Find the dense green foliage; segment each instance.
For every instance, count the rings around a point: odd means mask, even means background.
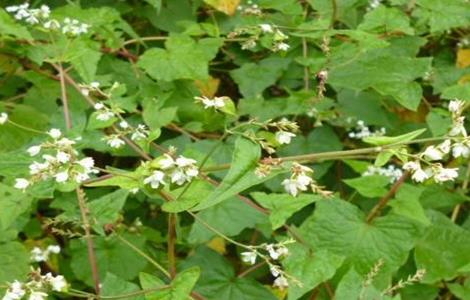
[[[470,2],[466,0],[91,0],[34,0],[29,7],[7,0],[0,9],[0,287],[5,300],[59,298],[174,300],[377,299],[470,299],[470,213],[469,209],[470,141],[465,129],[465,117],[470,97]]]

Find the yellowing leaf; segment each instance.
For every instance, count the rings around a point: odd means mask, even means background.
[[[461,77],[458,82],[460,84],[464,84],[470,82],[470,75],[465,75]]]
[[[224,239],[220,237],[215,237],[207,243],[207,246],[222,255],[224,255],[226,252],[226,247]]]
[[[196,80],[195,83],[196,87],[198,88],[202,95],[212,99],[215,95],[219,87],[220,83],[220,79],[216,78],[210,76],[207,80]]]
[[[240,0],[204,0],[204,2],[215,8],[215,9],[224,13],[228,15],[232,15],[235,13],[238,6],[240,2]]]
[[[461,68],[465,68],[469,66],[470,66],[470,49],[459,49],[457,53],[457,67]]]

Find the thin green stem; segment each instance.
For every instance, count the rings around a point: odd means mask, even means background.
[[[8,123],[23,130],[39,134],[47,134],[47,133],[22,125],[8,119]]]
[[[115,233],[115,234],[118,239],[129,247],[144,258],[150,263],[163,273],[166,277],[171,278],[170,273],[162,266],[155,260],[148,255],[137,247],[117,233]]]

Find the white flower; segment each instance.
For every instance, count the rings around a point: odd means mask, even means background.
[[[418,163],[420,162],[409,161],[411,162],[408,162],[403,165],[403,169],[409,171],[415,171],[421,168],[420,164]]]
[[[53,128],[49,130],[48,133],[53,139],[57,139],[61,137],[62,133],[61,133],[60,129]]]
[[[32,146],[27,149],[27,151],[30,155],[31,156],[35,156],[40,153],[41,149],[41,146],[39,145],[35,145],[37,146]]]
[[[166,182],[164,181],[165,173],[162,172],[157,170],[152,173],[152,175],[144,179],[143,183],[146,184],[150,184],[150,186],[154,189],[160,188],[158,187],[161,185],[166,185]]]
[[[130,126],[129,125],[126,121],[121,121],[119,124],[120,127],[124,129],[126,129]]]
[[[8,120],[8,114],[4,112],[3,111],[0,115],[0,125],[1,125],[5,124]]]
[[[225,102],[223,97],[216,97],[212,99],[211,99],[204,96],[202,97],[195,97],[194,99],[198,100],[199,101],[204,105],[204,109],[211,108],[209,107],[214,107],[215,109],[219,109],[225,106]]]
[[[61,249],[60,246],[56,245],[50,245],[47,247],[47,251],[51,253],[57,254],[60,253]]]
[[[71,156],[69,156],[71,155],[62,151],[58,151],[56,157],[57,161],[64,164],[68,162],[69,161],[70,161]]]
[[[415,170],[411,178],[415,181],[419,183],[424,181],[428,179],[430,176],[431,175],[421,169],[420,167],[419,169]]]
[[[95,81],[94,81],[90,83],[90,87],[94,88],[95,89],[99,88],[100,84],[99,82]]]
[[[270,244],[269,243],[266,247],[266,249],[268,252],[271,258],[275,260],[279,259],[282,256],[284,256],[288,254],[288,250],[285,246],[281,245],[277,246]]]
[[[172,172],[171,177],[171,181],[172,183],[176,183],[177,185],[181,185],[185,183],[185,181],[189,179],[186,175],[182,169],[176,169]]]
[[[2,299],[3,300],[17,300],[21,299],[24,296],[26,292],[23,288],[23,284],[16,280],[12,283],[11,283],[6,293]]]
[[[164,154],[164,156],[162,159],[158,160],[158,164],[160,168],[164,170],[167,169],[171,168],[174,166],[175,162],[171,156],[167,154]]]
[[[105,105],[103,103],[99,102],[97,102],[96,104],[95,102],[94,109],[96,110],[100,110],[105,108]]]
[[[75,181],[78,183],[84,182],[85,181],[89,179],[90,179],[90,177],[88,173],[77,173],[75,176]]]
[[[465,102],[460,100],[458,100],[456,99],[449,102],[448,109],[451,113],[460,113],[460,112],[464,106]]]
[[[55,180],[59,183],[63,183],[67,181],[69,177],[68,171],[63,171],[61,172],[60,172],[54,175]]]
[[[58,139],[60,140],[55,141],[58,146],[63,147],[69,147],[75,144],[76,144],[76,142],[67,138],[63,137],[65,138]],[[78,138],[75,140],[79,140],[82,138]]]
[[[44,251],[38,247],[34,247],[31,251],[31,260],[35,262],[40,262],[47,261],[49,257],[49,253],[46,251]]]
[[[259,25],[261,29],[264,33],[272,33],[273,31],[273,27],[269,24],[259,24]]]
[[[62,275],[54,276],[50,273],[48,273],[44,276],[46,280],[49,284],[50,284],[53,291],[61,292],[66,290],[68,284],[67,283],[65,279]]]
[[[47,294],[43,292],[37,291],[32,291],[28,299],[29,300],[43,300],[47,299],[48,294]]]
[[[149,132],[144,124],[139,124],[133,133],[132,132],[131,139],[134,141],[147,138]]]
[[[33,162],[30,166],[29,164],[30,174],[33,175],[37,174],[46,169],[51,165],[46,161],[46,162],[41,163],[37,162]]]
[[[275,51],[287,51],[290,47],[290,45],[286,43],[280,42],[282,43],[278,43],[275,47]]]
[[[274,280],[273,286],[276,287],[281,288],[279,289],[284,289],[288,287],[288,283],[287,279],[283,276],[280,276]]]
[[[281,273],[281,271],[278,266],[274,265],[270,265],[270,271],[273,276],[274,277],[278,277]]]
[[[441,151],[444,154],[448,154],[450,151],[451,145],[451,141],[447,139],[448,140],[446,140],[442,143],[437,146],[437,149]]]
[[[107,144],[111,147],[114,148],[118,148],[122,147],[125,143],[124,141],[117,136],[112,136],[111,138],[107,140]]]
[[[188,177],[193,178],[191,177],[196,177],[199,173],[198,169],[195,167],[190,167],[192,168],[187,168],[185,171],[185,173]]]
[[[454,119],[454,122],[450,131],[449,130],[449,135],[451,136],[455,136],[460,135],[467,136],[466,130],[464,126],[464,123],[465,117],[459,117]]]
[[[296,136],[294,133],[289,132],[280,130],[281,131],[276,132],[275,137],[276,141],[280,144],[290,144],[292,138]]]
[[[439,167],[437,171],[434,176],[434,180],[438,183],[442,182],[449,181],[453,180],[458,177],[458,168],[445,168]]]
[[[433,146],[428,146],[422,154],[423,156],[432,161],[441,160],[443,157],[443,153],[435,147]]]
[[[252,251],[246,251],[248,252],[243,252],[241,253],[241,257],[242,261],[251,265],[255,264],[257,256],[256,252]]]
[[[106,110],[105,111],[101,111],[96,115],[96,119],[100,120],[101,121],[107,121],[114,117],[114,113],[112,111]]]
[[[15,178],[15,183],[14,187],[18,189],[23,189],[23,190],[27,188],[30,184],[30,183],[27,179],[21,178],[17,178],[16,180]]]
[[[89,157],[86,157],[76,162],[80,165],[85,169],[88,170],[92,169],[94,166],[94,162],[93,158]]]
[[[197,163],[197,161],[193,159],[187,158],[183,156],[179,156],[176,160],[176,165],[179,167],[185,167],[193,165],[196,163]]]
[[[290,194],[295,197],[298,195],[298,188],[297,181],[294,179],[284,179],[281,184],[283,185],[286,192]]]
[[[307,189],[307,186],[311,184],[313,180],[310,176],[304,174],[300,174],[296,177],[297,183],[297,184],[300,190],[304,190],[303,191]]]
[[[452,147],[452,153],[453,157],[457,158],[458,157],[462,157],[466,158],[469,157],[470,153],[470,148],[466,145],[462,143],[454,143]]]
[[[51,29],[53,30],[58,29],[62,26],[60,24],[57,20],[51,19],[53,20],[46,21],[43,25],[44,28],[47,29]],[[84,94],[87,92],[84,93],[83,93],[84,91],[85,90],[88,92],[86,95],[88,95],[89,92],[90,91],[86,90],[86,89],[82,89],[82,94]]]

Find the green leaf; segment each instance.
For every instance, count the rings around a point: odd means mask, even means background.
[[[313,251],[299,244],[295,244],[289,247],[289,254],[286,259],[282,262],[286,272],[295,279],[301,281],[301,286],[300,286],[291,280],[289,283],[288,296],[288,300],[294,300],[298,299],[306,293],[314,288],[321,283],[324,282],[332,277],[343,262],[344,258],[343,256],[337,255],[327,250]]]
[[[333,199],[331,200],[318,202],[314,214],[301,225],[300,231],[306,242],[315,250],[328,250],[335,254],[345,256],[345,263],[354,267],[361,274],[366,274],[381,259],[385,262],[380,273],[389,274],[395,271],[406,262],[409,251],[415,246],[415,241],[421,232],[421,225],[407,218],[392,214],[374,219],[370,224],[365,221],[366,217],[363,212],[350,203],[340,200]]]
[[[414,80],[425,75],[431,68],[431,58],[416,58],[401,56],[385,55],[385,52],[363,54],[358,58],[342,64],[340,63],[337,67],[333,67],[329,75],[328,82],[336,88],[346,88],[358,90],[364,90],[368,88],[374,88],[379,94],[392,96],[403,106],[411,110],[416,110],[420,102],[422,95],[422,90],[420,85]]]
[[[468,10],[468,4],[463,0],[417,0],[416,3],[418,7],[416,15],[425,20],[426,20],[429,25],[432,32],[445,31],[455,27],[468,26],[470,23],[470,16]]]
[[[77,72],[85,83],[89,83],[95,80],[95,76],[97,69],[100,58],[101,60],[102,53],[100,50],[100,44],[89,40],[75,39],[70,45],[69,50],[66,54],[72,65]]]
[[[32,198],[28,194],[24,193],[19,190],[6,185],[0,183],[0,229],[5,230],[10,227],[11,224],[23,213],[29,209],[32,203]]]
[[[377,32],[381,33],[400,32],[411,35],[414,33],[414,29],[410,26],[410,22],[408,16],[400,10],[396,8],[391,8],[381,5],[378,8],[374,9],[369,12],[364,16],[364,20],[358,27],[358,29],[366,31]]]
[[[322,196],[307,194],[302,194],[295,198],[288,194],[268,194],[260,192],[255,192],[250,195],[260,204],[265,208],[270,210],[269,218],[272,225],[272,229],[275,230],[284,225],[289,217],[290,217],[296,212],[300,210],[304,207],[314,202],[323,200]]]
[[[196,285],[196,291],[206,298],[211,299],[236,300],[257,300],[261,299],[266,300],[276,300],[277,298],[265,287],[256,281],[250,278],[237,276],[229,262],[223,257],[214,251],[206,247],[200,247],[196,249],[195,254],[191,256],[181,264],[183,269],[195,266],[199,266],[201,270],[201,275],[199,280]]]
[[[162,210],[168,212],[176,213],[188,210],[196,205],[203,199],[209,195],[215,187],[206,181],[202,180],[194,180],[189,187],[186,192],[186,187],[176,189],[168,192],[174,197],[179,197],[180,193],[185,192],[182,197],[177,200],[170,201],[166,202],[162,205]]]
[[[113,236],[106,237],[95,237],[94,240],[96,257],[100,278],[105,278],[106,273],[110,272],[124,280],[133,280],[145,267],[148,262],[132,249],[128,246]],[[87,251],[87,245],[85,239],[73,239],[70,244],[71,261],[70,266],[77,279],[81,280],[90,286],[93,286],[93,281],[90,275],[91,271]],[[124,237],[136,247],[140,249],[144,249],[145,242],[145,238],[141,236],[124,235]]]
[[[464,83],[466,84],[461,84],[453,85],[444,89],[442,93],[441,97],[445,99],[458,99],[468,101],[470,101],[470,83]]]
[[[335,300],[341,300],[360,299],[360,295],[362,290],[364,278],[359,274],[355,270],[352,266],[347,273],[342,277],[336,289],[335,294]]]
[[[12,282],[15,280],[23,280],[30,271],[30,256],[23,245],[18,242],[9,242],[7,243],[0,244],[0,265],[2,266],[0,269],[0,282],[4,283],[8,282]]]
[[[426,131],[426,129],[422,128],[424,129],[419,129],[405,134],[393,137],[383,136],[372,136],[364,138],[363,139],[364,142],[374,145],[381,145],[379,146],[385,145],[403,143],[410,141],[414,139]]]
[[[32,138],[39,136],[40,134],[23,130],[8,123],[0,126],[0,152],[7,152],[11,150],[17,150],[32,140]],[[17,124],[24,125],[30,128],[41,131],[41,130],[45,130],[49,120],[46,115],[29,106],[18,104],[14,106],[13,112],[9,113],[9,118]]]
[[[346,184],[352,187],[357,190],[360,194],[366,197],[372,198],[379,197],[383,196],[388,190],[386,187],[390,185],[390,178],[385,176],[377,175],[373,175],[369,176],[361,176],[356,178],[343,180]]]
[[[128,196],[129,192],[128,190],[117,190],[90,202],[89,207],[91,215],[95,221],[93,224],[93,229],[98,232],[102,235],[105,235],[104,226],[108,224],[112,224],[119,218],[119,213],[122,209]]]
[[[137,65],[142,68],[152,77],[157,80],[170,81],[177,79],[198,79],[203,80],[208,78],[208,62],[214,58],[219,48],[223,44],[223,39],[213,38],[206,38],[195,42],[191,37],[177,34],[171,34],[167,41],[165,42],[166,50],[158,48],[153,48],[147,51],[141,56]]]
[[[415,251],[415,258],[417,267],[426,269],[426,274],[423,281],[427,283],[433,283],[442,280],[450,280],[461,274],[459,269],[470,263],[470,237],[469,232],[456,225],[444,215],[434,211],[429,211],[428,216],[432,224],[427,229],[425,234],[421,240],[417,243]]]
[[[392,211],[398,215],[401,215],[411,219],[413,219],[422,223],[425,225],[430,225],[430,221],[427,217],[421,204],[419,201],[424,189],[422,188],[407,184],[403,184],[398,191],[394,199],[389,202],[389,206],[392,206]]]
[[[22,39],[32,40],[33,39],[27,29],[18,23],[2,8],[0,10],[0,34],[3,35],[9,35]]]
[[[255,63],[244,63],[241,67],[230,72],[232,77],[238,85],[241,93],[246,98],[253,98],[261,96],[261,93],[268,87],[274,84],[286,69],[290,63],[290,60],[286,58],[270,57]]]
[[[238,234],[245,228],[254,228],[256,224],[261,223],[266,220],[266,216],[244,202],[237,198],[234,197],[202,211],[197,214],[199,218],[214,227],[227,236],[234,236]],[[189,243],[203,243],[210,240],[215,234],[199,222],[196,220],[193,225],[189,234],[188,239]]]
[[[248,188],[263,182],[279,174],[282,171],[274,171],[268,176],[261,178],[255,175],[255,170],[261,156],[260,147],[251,141],[240,136],[236,141],[230,170],[221,183],[213,192],[194,208],[194,210],[200,210],[205,209],[223,201]]]
[[[104,121],[98,119],[97,117],[99,113],[95,111],[90,115],[87,127],[87,130],[100,129],[110,127],[119,119],[116,117],[112,117],[108,120]]]
[[[131,294],[140,290],[138,285],[135,284],[122,279],[112,273],[107,272],[105,277],[102,283],[102,296],[109,297],[123,296],[126,295]],[[143,295],[139,295],[135,296],[128,296],[124,299],[138,300],[142,300],[144,299]]]
[[[181,272],[177,274],[177,275],[170,285],[170,288],[155,292],[147,294],[146,297],[147,300],[186,300],[191,298],[190,294],[194,287],[199,277],[200,273],[200,269],[197,267],[192,267]],[[143,289],[150,289],[159,287],[164,286],[164,282],[157,277],[145,273],[141,273],[139,277]]]

